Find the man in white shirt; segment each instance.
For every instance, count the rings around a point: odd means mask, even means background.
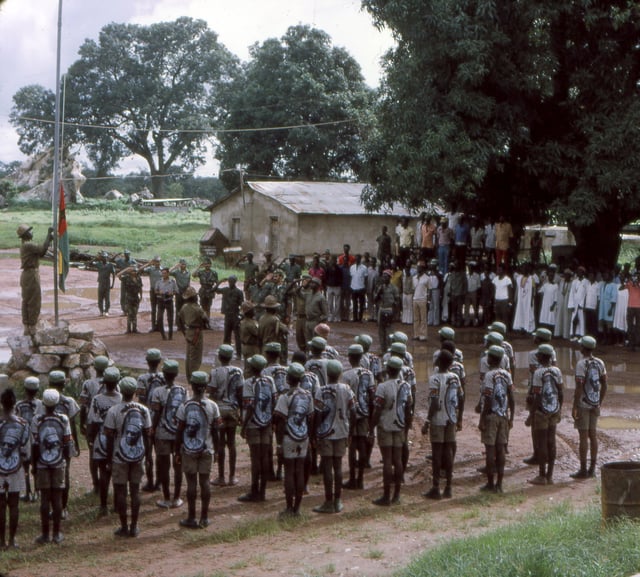
[[[413,340],[427,341],[427,311],[428,291],[430,287],[429,276],[426,269],[426,263],[420,260],[417,265],[417,273],[413,278],[413,285],[414,289],[413,298]]]
[[[512,302],[513,285],[511,279],[505,275],[505,269],[503,265],[499,265],[497,270],[498,274],[492,281],[495,289],[494,304],[495,320],[505,323],[508,327],[510,318],[510,309]]]
[[[351,279],[350,284],[352,298],[353,316],[353,322],[362,322],[362,319],[365,306],[365,299],[367,284],[367,277],[368,273],[367,268],[362,262],[362,258],[360,254],[355,254],[355,263],[350,268],[350,275]]]

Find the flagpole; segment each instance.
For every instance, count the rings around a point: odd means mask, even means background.
[[[54,292],[54,306],[55,326],[59,325],[58,279],[58,211],[60,188],[59,189],[60,177],[60,114],[61,88],[60,83],[61,49],[62,9],[62,0],[59,0],[58,5],[57,46],[55,87],[57,88],[55,92],[54,145],[53,174],[52,206],[54,237],[53,247],[54,257],[54,274],[53,278]]]

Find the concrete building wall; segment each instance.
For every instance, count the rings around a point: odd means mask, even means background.
[[[232,246],[240,246],[245,251],[252,250],[258,259],[266,249],[272,250],[275,258],[282,258],[291,253],[309,255],[329,249],[332,253],[341,254],[343,244],[350,244],[352,254],[368,252],[375,256],[377,249],[376,239],[381,233],[382,227],[386,225],[392,238],[398,220],[396,216],[374,215],[296,214],[272,199],[250,190],[245,190],[244,205],[242,195],[236,194],[213,208],[211,214],[211,226],[220,230],[229,240]],[[410,219],[410,225],[415,227],[416,219]]]

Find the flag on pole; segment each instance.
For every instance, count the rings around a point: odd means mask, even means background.
[[[59,213],[58,218],[58,277],[59,275],[58,284],[60,290],[65,291],[65,280],[67,276],[69,268],[69,242],[68,237],[66,216],[65,195],[62,181],[60,187]]]

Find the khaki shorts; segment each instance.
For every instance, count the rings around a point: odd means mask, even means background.
[[[309,440],[297,441],[285,434],[283,438],[282,449],[282,455],[284,459],[305,458],[308,452]]]
[[[142,461],[137,463],[112,463],[112,481],[113,485],[125,485],[129,483],[133,485],[140,485],[144,471],[144,466]]]
[[[185,475],[194,474],[208,474],[211,472],[213,460],[213,455],[207,451],[198,456],[188,454],[182,451],[182,470]]]
[[[342,457],[346,454],[347,438],[341,439],[319,439],[317,443],[317,452],[320,457]]]
[[[155,438],[155,450],[157,456],[161,456],[172,455],[174,452],[175,441],[172,440],[160,439]]]
[[[580,431],[583,430],[596,430],[599,413],[599,408],[585,408],[577,407],[577,417],[574,422],[574,428]]]
[[[387,431],[379,427],[377,429],[378,446],[382,448],[383,447],[401,447],[405,444],[406,436],[405,431]]]
[[[37,469],[36,478],[36,489],[40,490],[45,489],[61,489],[65,488],[65,466],[61,466],[56,468]]]
[[[240,413],[239,409],[227,406],[220,405],[219,408],[222,421],[222,428],[235,428],[240,422]]]
[[[431,425],[429,430],[430,434],[430,443],[452,443],[456,441],[456,426],[450,422],[449,424],[441,426],[439,425]]]
[[[258,445],[262,444],[267,445],[272,445],[272,429],[270,425],[259,428],[246,428],[246,440],[249,445]]]
[[[368,436],[369,432],[369,423],[368,418],[364,417],[356,420],[354,428],[352,435],[354,436]]]
[[[494,414],[486,415],[485,430],[481,432],[481,441],[483,444],[491,446],[499,444],[507,444],[508,440],[508,419]]]
[[[25,475],[24,468],[21,466],[19,470],[9,475],[0,475],[0,494],[2,494],[6,491],[8,493],[13,493],[25,491],[26,487],[25,480]]]
[[[546,414],[536,410],[533,425],[534,430],[545,430],[556,425],[560,422],[560,412],[553,414]]]

